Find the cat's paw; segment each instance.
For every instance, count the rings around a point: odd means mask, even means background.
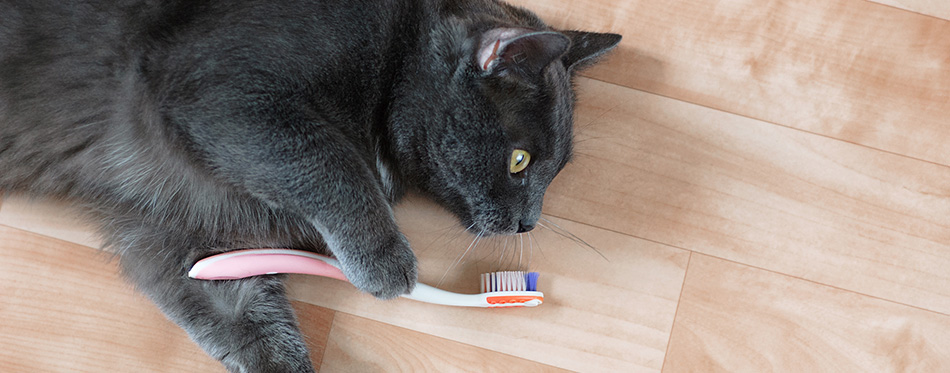
[[[344,274],[351,283],[361,290],[381,299],[391,299],[411,291],[416,284],[417,276],[417,261],[406,239],[400,235],[395,238],[376,243],[375,249],[364,249],[349,255],[345,258],[340,257]]]

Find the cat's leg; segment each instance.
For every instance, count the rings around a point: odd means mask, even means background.
[[[282,276],[254,277],[240,280],[212,281],[193,280],[187,277],[187,270],[192,261],[187,248],[169,246],[175,238],[159,243],[165,247],[150,247],[138,239],[136,245],[125,250],[120,259],[123,271],[168,317],[182,327],[196,343],[211,356],[219,360],[232,372],[310,372],[314,370],[303,338],[298,328],[293,310],[285,293]]]
[[[340,261],[344,275],[358,288],[381,298],[392,298],[411,290],[417,279],[416,259],[407,241],[396,224],[392,209],[374,170],[372,149],[359,146],[346,131],[320,122],[307,115],[291,111],[274,113],[254,119],[233,115],[233,120],[225,125],[215,124],[193,129],[193,138],[206,151],[203,155],[222,179],[231,180],[252,195],[281,210],[300,216],[317,230],[332,253]]]

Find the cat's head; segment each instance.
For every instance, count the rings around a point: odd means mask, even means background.
[[[512,234],[530,230],[537,224],[541,211],[543,196],[549,184],[570,159],[572,152],[574,95],[571,81],[573,74],[616,45],[621,35],[505,26],[476,25],[433,36],[434,54],[431,59],[414,67],[413,78],[400,88],[399,96],[405,97],[394,114],[394,149],[406,180],[429,194],[455,214],[470,231],[488,234]]]

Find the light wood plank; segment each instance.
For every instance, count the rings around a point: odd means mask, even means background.
[[[591,251],[541,228],[524,247],[523,266],[542,271],[542,290],[548,292],[547,303],[538,310],[461,310],[429,305],[409,304],[399,311],[414,314],[409,323],[400,323],[384,317],[385,321],[419,330],[440,331],[443,337],[477,345],[491,350],[517,354],[523,358],[577,370],[590,366],[610,369],[659,370],[667,343],[680,285],[685,273],[687,252],[636,240],[616,234],[558,220],[559,224],[592,242],[611,262]],[[471,242],[471,237],[464,234],[455,219],[429,202],[413,197],[397,209],[405,232],[409,235],[428,272],[424,275],[427,282],[437,284],[442,274],[448,274],[443,285],[460,292],[477,292],[477,273],[518,268],[519,245],[511,238],[505,251],[502,239],[487,240],[465,257],[459,268],[449,268]],[[348,310],[354,310],[332,302],[352,302],[365,309],[364,315],[392,315],[391,305],[378,302],[355,291],[351,286],[318,279],[295,279],[290,286],[296,296],[312,303]],[[14,200],[16,214],[7,215],[34,222],[30,227],[42,232],[67,231],[72,236],[81,236],[85,229],[77,219],[60,217],[61,202]],[[529,343],[518,342],[519,337],[535,339]],[[517,347],[516,351],[507,351],[513,342]],[[325,286],[329,287],[332,297],[327,298]],[[590,350],[590,346],[598,346],[604,351]],[[478,320],[483,316],[495,321]],[[300,316],[303,324],[308,318]],[[513,337],[511,330],[519,331]]]
[[[294,301],[292,303],[300,329],[302,332],[310,353],[310,357],[314,367],[320,370],[326,352],[329,335],[336,316],[335,311],[303,302],[298,302]]]
[[[891,6],[947,20],[950,20],[950,3],[945,0],[867,0]]]
[[[201,372],[224,371],[223,366],[208,356],[176,325],[165,318],[155,306],[118,277],[115,261],[108,261],[110,254],[29,232],[0,225],[0,300],[0,337],[3,341],[0,351],[0,370],[27,372],[131,372],[136,371]],[[300,302],[293,303],[308,342],[315,365],[319,367],[335,311]]]
[[[664,372],[937,372],[950,370],[950,317],[881,300],[701,255],[695,253],[691,260]]]
[[[577,160],[560,174],[546,195],[546,213],[711,255],[945,313],[950,313],[950,228],[947,218],[950,207],[950,168],[890,154],[600,82],[587,80],[581,82]]]
[[[327,347],[327,352],[322,370],[328,372],[539,372],[567,372],[557,368],[441,338],[342,313],[337,313]]]
[[[947,231],[941,219],[947,209],[947,169],[734,116],[593,81],[581,80],[582,98],[578,114],[579,132],[578,159],[554,182],[545,205],[547,212],[611,229],[902,302],[941,311],[947,308]],[[620,318],[627,325],[654,324],[650,332],[628,338],[637,341],[632,357],[614,359],[620,352],[608,351],[605,357],[577,351],[610,330],[606,327],[587,332],[576,326],[565,334],[572,341],[552,340],[559,349],[525,348],[521,357],[575,370],[580,362],[596,361],[606,368],[636,366],[656,369],[662,356],[664,312],[656,312],[660,317],[644,314]],[[435,282],[468,242],[437,238],[443,227],[456,226],[450,217],[430,219],[428,213],[419,213],[417,221],[404,224],[416,238],[414,243],[430,272],[426,281]],[[594,264],[574,276],[573,268],[555,268],[558,294],[606,294],[584,281],[607,283],[598,264]],[[438,335],[495,350],[505,350],[501,342],[477,342],[492,338],[483,324],[475,337],[464,323],[458,330],[409,318],[402,326],[427,332],[441,330]],[[648,311],[676,304],[667,287],[648,288],[658,282],[675,287],[674,276],[652,273],[630,281],[645,294],[661,294],[659,302],[643,294]],[[331,299],[325,299],[317,282],[296,295],[318,304],[342,307],[335,297],[354,297],[351,288],[337,284],[329,285]],[[452,272],[444,284],[457,287],[473,281],[459,276],[478,273],[468,264]],[[562,314],[541,320],[561,322],[582,316]],[[372,308],[373,301],[366,298],[346,307]],[[431,252],[436,239],[446,252]],[[571,250],[564,263],[579,262]],[[601,235],[599,229],[580,236]],[[598,315],[598,321],[615,317]],[[397,323],[386,317],[371,317]],[[365,316],[377,311],[357,313]]]
[[[512,2],[535,10],[556,27],[618,32],[625,36],[620,48],[607,62],[589,71],[588,76],[730,112],[939,163],[950,165],[950,132],[945,131],[950,102],[950,22],[864,1],[850,0],[808,0],[740,1],[703,0],[674,2],[639,0],[536,1],[516,0]]]
[[[108,256],[92,249],[0,225],[0,296],[3,300],[0,309],[0,337],[3,341],[0,351],[0,366],[5,371],[32,372],[80,372],[189,371],[224,372],[223,367],[200,350],[181,329],[165,318],[149,301],[118,279],[115,262],[107,262]]]
[[[618,53],[586,75],[712,108],[707,109],[582,79],[578,158],[557,180],[546,200],[546,213],[580,222],[554,220],[596,245],[610,261],[544,230],[537,234],[545,253],[534,248],[530,267],[541,271],[548,303],[533,310],[465,310],[406,302],[378,302],[337,281],[298,277],[291,283],[296,298],[371,318],[345,315],[327,349],[325,371],[350,368],[392,370],[404,365],[452,369],[453,361],[436,355],[447,345],[460,361],[492,360],[499,352],[521,365],[531,360],[580,371],[656,371],[662,366],[671,330],[674,334],[666,362],[669,371],[815,371],[948,371],[946,316],[696,254],[675,328],[672,321],[689,254],[668,244],[944,313],[950,312],[950,225],[950,174],[946,169],[716,111],[722,110],[942,164],[950,164],[950,129],[945,125],[950,102],[949,22],[893,8],[889,5],[946,19],[945,2],[921,0],[839,0],[717,1],[666,2],[601,0],[546,2],[518,1],[563,27],[621,32],[626,37]],[[0,347],[0,371],[221,371],[183,333],[113,275],[115,267],[87,249],[0,226]],[[400,221],[420,255],[424,282],[435,283],[447,272],[442,288],[473,292],[475,274],[518,265],[513,241],[482,242],[457,268],[451,265],[472,239],[457,233],[457,223],[427,203],[413,200],[399,209]],[[15,197],[0,202],[0,222],[86,245],[99,245],[88,229],[54,202],[35,203]],[[318,365],[335,311],[294,302]],[[405,340],[413,347],[368,350],[365,346]]]
[[[523,263],[530,261],[530,268],[541,272],[541,290],[545,292],[546,300],[540,307],[531,309],[471,309],[440,306],[405,300],[382,302],[360,293],[348,283],[322,278],[299,276],[288,281],[292,296],[321,306],[556,367],[578,371],[659,371],[662,363],[688,256],[687,252],[564,220],[552,219],[559,225],[588,241],[600,251],[606,258],[542,228],[531,235],[536,239],[524,243]],[[508,250],[503,250],[505,237],[480,241],[457,267],[452,265],[473,241],[471,235],[458,236],[462,230],[455,219],[430,202],[415,197],[397,208],[397,220],[420,256],[421,282],[436,286],[445,274],[441,287],[452,291],[476,293],[478,273],[517,268],[520,240],[508,238]]]
[[[49,199],[35,199],[24,195],[10,194],[5,197],[5,201],[0,207],[0,224],[36,233],[85,246],[97,248],[101,247],[102,241],[96,234],[92,226],[84,221],[76,208],[65,201]]]

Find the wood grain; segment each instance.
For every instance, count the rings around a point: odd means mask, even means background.
[[[418,197],[412,197],[397,209],[401,225],[421,257],[426,282],[434,284],[446,273],[443,286],[460,292],[477,292],[477,273],[506,269],[527,268],[542,271],[542,290],[547,292],[547,302],[537,310],[464,310],[405,302],[382,303],[355,291],[350,285],[324,279],[294,278],[290,285],[293,295],[304,301],[367,316],[491,350],[573,370],[600,369],[655,371],[660,369],[688,256],[684,251],[633,239],[614,233],[556,219],[557,224],[586,239],[606,257],[553,233],[554,224],[539,230],[528,243],[497,239],[482,241],[453,267],[472,240],[445,211]],[[43,232],[69,232],[65,237],[82,237],[86,229],[78,220],[58,212],[65,206],[55,201],[33,201],[15,198],[0,209],[0,219],[36,222],[30,227]],[[312,347],[315,361],[322,354]],[[310,318],[301,316],[303,324]],[[0,238],[8,235],[0,230]]]
[[[593,78],[722,110],[946,165],[950,163],[950,134],[945,130],[950,106],[950,27],[947,21],[861,0],[808,0],[740,1],[704,0],[670,2],[641,0],[532,1],[518,0],[512,2],[533,9],[556,27],[610,31],[625,35],[619,49],[603,64],[586,73]]]
[[[546,217],[591,243],[602,255],[557,233],[554,224],[535,232],[532,239],[482,239],[475,246],[450,215],[415,196],[397,208],[398,219],[420,257],[422,281],[459,292],[474,292],[477,273],[519,267],[540,270],[547,302],[537,309],[481,310],[440,307],[403,300],[381,302],[335,280],[294,276],[289,285],[315,361],[327,370],[488,370],[510,365],[520,370],[643,371],[947,371],[950,298],[950,156],[950,26],[947,2],[928,0],[623,1],[600,0],[514,1],[537,11],[558,27],[618,32],[625,36],[622,46],[604,63],[584,73],[577,116],[577,158],[552,184],[545,202]],[[63,203],[4,196],[0,204],[0,223],[37,233],[0,226],[0,371],[221,371],[220,366],[202,353],[183,332],[116,277],[107,255],[50,237],[93,246],[99,242]]]
[[[612,232],[621,232],[905,303],[945,311],[949,287],[946,278],[948,231],[942,219],[948,209],[947,168],[595,81],[581,79],[578,157],[550,187],[545,212],[593,225],[558,221],[602,250],[610,262],[568,240],[554,242],[550,231],[538,231],[543,250],[533,252],[532,267],[544,273],[542,288],[549,293],[549,303],[536,310],[484,311],[446,309],[401,301],[383,304],[356,292],[349,285],[321,279],[296,278],[293,284],[294,296],[305,301],[514,356],[572,370],[657,370],[661,366],[688,253]],[[499,262],[517,263],[512,248],[501,255],[501,241],[483,243],[457,268],[449,268],[472,239],[454,236],[459,229],[455,220],[424,201],[410,200],[399,209],[401,224],[421,256],[425,282],[437,283],[443,273],[449,273],[443,285],[457,291],[473,291],[473,275],[503,267]]]
[[[85,246],[96,248],[101,247],[102,240],[94,233],[95,231],[91,225],[84,222],[78,210],[67,201],[48,199],[34,199],[24,195],[7,194],[0,208],[0,224],[36,233]]]
[[[224,372],[223,367],[200,350],[181,329],[165,318],[154,305],[118,279],[115,262],[107,262],[108,255],[85,247],[0,225],[0,296],[3,300],[0,309],[1,329],[0,370],[18,372],[189,371]]]
[[[579,124],[576,161],[562,172],[549,189],[545,202],[546,213],[623,233],[940,312],[950,313],[950,226],[946,218],[950,209],[950,168],[893,155],[868,148],[595,81],[583,80],[579,85],[582,92],[577,118]]]
[[[315,368],[321,370],[323,360],[326,352],[329,335],[335,320],[336,312],[328,309],[303,302],[292,302],[300,329],[302,332],[309,351],[311,360]]]
[[[566,372],[566,371],[527,360],[394,326],[342,313],[337,316],[330,334],[326,357],[321,370],[327,372],[390,372],[394,371],[407,372]]]
[[[805,281],[697,254],[692,257],[664,370],[668,373],[682,372],[937,372],[950,370],[950,317]]]
[[[923,14],[932,16],[946,20],[950,20],[950,2],[943,0],[868,0],[874,2],[891,6]]]
[[[661,366],[688,256],[685,251],[554,218],[555,223],[583,238],[600,251],[607,259],[544,228],[533,234],[532,246],[524,244],[524,263],[531,257],[530,268],[541,272],[540,289],[545,292],[545,304],[533,309],[472,309],[437,306],[406,300],[383,302],[358,292],[350,284],[324,278],[296,277],[288,281],[292,296],[297,299],[347,313],[565,369],[577,371],[658,371]],[[412,199],[397,209],[398,221],[420,256],[421,282],[436,286],[443,274],[448,274],[440,287],[457,292],[477,292],[477,274],[505,268],[516,269],[520,244],[509,239],[509,249],[503,250],[504,240],[481,241],[458,266],[451,266],[470,244],[472,237],[452,239],[461,229],[455,219],[425,200]]]
[[[10,372],[131,372],[135,371],[200,372],[224,371],[223,366],[208,356],[176,325],[165,318],[155,306],[118,277],[115,261],[108,261],[110,254],[36,234],[0,225],[0,300],[0,326],[0,370]],[[315,363],[319,367],[334,311],[295,301],[295,307]]]

